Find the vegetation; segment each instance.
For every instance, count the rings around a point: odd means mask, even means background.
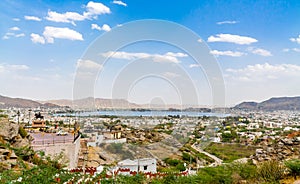
[[[2,170],[0,173],[0,183],[43,183],[48,184],[69,182],[69,183],[82,181],[84,183],[94,183],[101,180],[101,183],[114,183],[123,184],[127,183],[138,184],[144,184],[148,183],[155,184],[182,184],[187,183],[198,184],[220,184],[243,183],[279,183],[284,176],[284,171],[286,171],[285,164],[289,170],[289,174],[299,175],[298,169],[295,173],[289,168],[290,164],[299,166],[298,159],[297,161],[293,160],[286,162],[282,164],[277,161],[267,161],[256,166],[250,163],[233,163],[215,167],[206,167],[199,170],[196,175],[184,176],[178,176],[174,174],[175,170],[169,170],[169,174],[163,177],[154,178],[150,179],[141,174],[130,176],[119,175],[113,178],[105,178],[106,168],[102,173],[92,176],[88,174],[76,173],[72,173],[63,169],[63,164],[60,163],[61,155],[53,159],[45,157],[43,153],[35,153],[35,166],[31,167],[23,161],[19,159],[20,169],[16,170]],[[182,161],[175,159],[167,159],[165,162],[174,167],[181,165]]]
[[[293,159],[285,162],[285,166],[288,168],[290,173],[294,178],[296,181],[297,176],[300,175],[300,160],[298,159]]]
[[[286,169],[283,164],[279,163],[278,161],[272,160],[271,161],[267,161],[260,164],[257,169],[258,176],[264,180],[265,181],[271,183],[279,183],[279,180],[283,178],[284,177],[284,173]]]
[[[4,114],[0,114],[0,118],[8,118],[8,115]]]
[[[114,143],[106,145],[105,149],[111,153],[116,154],[118,154],[122,156],[122,159],[126,159],[128,158],[133,159],[134,157],[132,153],[127,149],[123,148],[123,144],[121,143]]]
[[[176,159],[175,159],[168,158],[164,160],[167,165],[168,163],[169,167],[169,168],[161,171],[174,171],[172,172],[179,171],[183,171],[187,169],[184,166],[184,162],[180,160]]]
[[[256,147],[251,146],[247,146],[239,144],[233,144],[235,143],[229,144],[212,143],[207,147],[204,150],[216,156],[221,159],[225,162],[228,163],[233,161],[237,159],[248,157],[254,154],[256,149]]]
[[[21,136],[23,138],[27,137],[28,134],[26,130],[21,126],[19,128],[19,133]]]

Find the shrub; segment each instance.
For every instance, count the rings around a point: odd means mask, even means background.
[[[21,126],[19,128],[19,133],[21,136],[23,138],[27,137],[28,134],[26,130]]]
[[[0,118],[8,118],[8,115],[4,114],[0,114]]]
[[[300,173],[300,160],[298,159],[293,159],[285,162],[285,166],[288,168],[290,173],[294,178],[296,180],[297,175],[299,175]]]
[[[257,169],[255,165],[248,163],[234,163],[230,165],[229,164],[228,168],[239,175],[243,179],[247,179],[245,180],[255,178],[257,175],[256,169]]]
[[[285,169],[284,165],[279,162],[275,160],[269,160],[271,161],[266,161],[257,166],[257,170],[258,174],[264,181],[269,182],[279,182],[279,180],[283,178]]]
[[[221,184],[233,183],[232,182],[232,171],[225,166],[219,166],[217,167],[208,167],[201,169],[199,173],[198,174],[199,178],[201,178],[201,183]]]

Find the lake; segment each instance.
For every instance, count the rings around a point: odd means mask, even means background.
[[[212,116],[221,117],[225,117],[230,115],[231,114],[220,113],[208,112],[204,112],[184,111],[173,111],[161,110],[143,111],[123,110],[102,110],[98,111],[86,111],[78,113],[66,113],[56,114],[54,115],[61,116],[105,116],[103,115],[112,116],[132,117],[142,117],[140,116],[149,117],[156,117],[175,116],[179,116],[196,117],[200,117],[207,116],[211,117]]]

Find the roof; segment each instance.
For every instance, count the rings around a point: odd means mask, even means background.
[[[152,164],[156,164],[156,159],[154,158],[140,158],[142,159],[138,159],[132,160],[128,159],[118,162],[118,165],[121,166],[125,165],[128,166],[132,165],[136,165],[140,164],[138,165]]]

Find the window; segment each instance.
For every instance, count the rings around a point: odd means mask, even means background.
[[[144,165],[144,171],[147,170],[147,166],[148,168],[147,164],[145,167]]]

